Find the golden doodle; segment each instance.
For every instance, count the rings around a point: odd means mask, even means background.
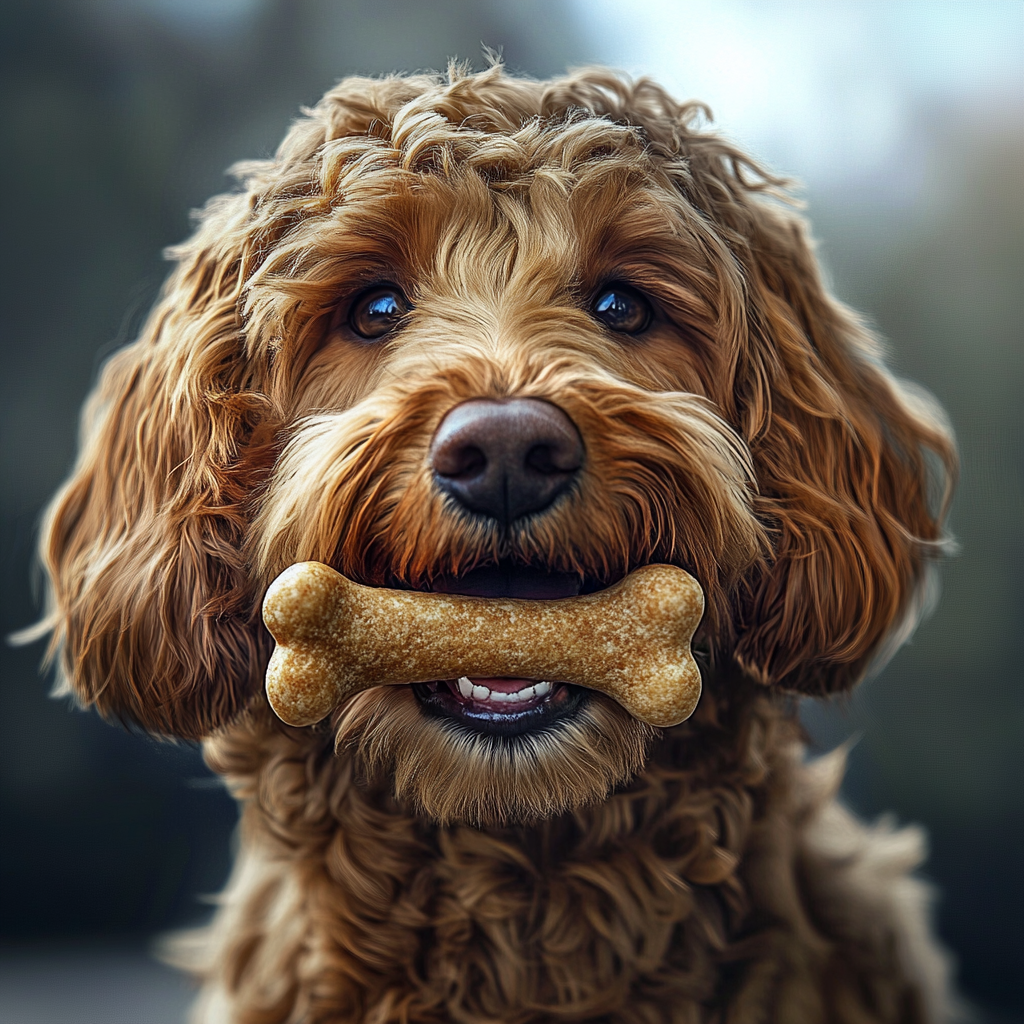
[[[912,1024],[950,1019],[946,958],[929,934],[927,889],[912,875],[924,848],[918,831],[860,823],[836,801],[843,758],[806,759],[793,696],[845,692],[910,634],[944,541],[942,519],[956,465],[951,435],[930,399],[891,376],[865,323],[829,294],[784,183],[706,126],[701,104],[676,102],[655,84],[594,68],[542,83],[510,76],[498,65],[481,73],[346,79],[294,124],[274,158],[238,165],[239,188],[208,203],[139,339],[110,358],[86,409],[79,463],[49,511],[41,548],[51,582],[52,647],[68,691],[106,716],[164,735],[197,740],[242,807],[238,861],[211,926],[177,940],[173,954],[201,979],[194,1020],[206,1024],[597,1022],[608,1024]],[[704,689],[691,717],[665,728],[642,721],[606,693],[498,657],[463,670],[458,620],[435,625],[454,661],[406,684],[361,687],[313,725],[287,725],[272,712],[264,686],[274,643],[259,614],[271,582],[298,562],[321,562],[360,587],[398,593],[394,654],[423,659],[442,642],[421,624],[427,596],[564,606],[550,644],[579,642],[574,608],[655,564],[678,567],[699,583],[705,610],[692,642]],[[640,672],[636,650],[593,643],[585,654],[628,679]],[[637,609],[615,612],[633,639],[649,619]]]

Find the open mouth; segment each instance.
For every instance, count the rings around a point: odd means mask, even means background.
[[[575,713],[589,697],[587,689],[554,680],[538,680],[519,678],[462,678],[414,684],[413,690],[427,713],[458,721],[477,732],[510,736],[543,729]],[[575,596],[598,589],[598,585],[576,574],[502,563],[478,567],[459,577],[439,577],[432,582],[432,591],[480,597],[537,600],[556,600]]]
[[[415,684],[412,688],[425,710],[432,714],[456,720],[479,732],[509,736],[522,734],[544,728],[574,713],[588,697],[588,690],[565,683],[510,678],[490,679],[461,679]]]

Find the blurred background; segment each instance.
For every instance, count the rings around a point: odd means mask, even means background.
[[[31,565],[41,508],[72,465],[78,410],[104,356],[133,337],[165,273],[160,250],[189,233],[188,211],[228,185],[222,171],[236,159],[271,154],[292,117],[344,74],[443,68],[451,55],[482,65],[482,44],[501,49],[511,70],[543,77],[594,60],[656,77],[678,96],[708,101],[721,128],[777,168],[799,178],[836,293],[868,314],[891,343],[892,364],[936,394],[954,421],[963,458],[963,477],[951,522],[962,552],[944,567],[940,608],[886,670],[843,706],[808,706],[805,718],[820,750],[857,736],[844,794],[859,814],[922,823],[929,831],[939,933],[957,957],[961,986],[991,1024],[1024,1021],[1022,918],[1024,911],[1024,703],[1021,688],[1024,653],[1024,331],[1024,4],[1020,0],[955,2],[691,2],[600,0],[5,0],[0,5],[0,215],[5,241],[0,248],[0,523],[0,628],[5,634],[31,623],[39,610]],[[48,699],[38,646],[1,650],[4,714],[0,719],[0,900],[0,1020],[32,1024],[182,1021],[188,986],[147,958],[148,943],[163,929],[203,921],[228,869],[235,810],[192,748],[156,744]]]

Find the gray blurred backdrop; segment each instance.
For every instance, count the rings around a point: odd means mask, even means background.
[[[837,294],[868,314],[890,341],[893,365],[937,394],[958,430],[964,473],[951,521],[962,553],[944,567],[941,607],[883,673],[843,706],[807,707],[805,717],[819,750],[856,736],[845,793],[855,810],[872,819],[884,812],[928,827],[940,933],[957,956],[962,987],[992,1021],[1022,1021],[1024,818],[1022,663],[1024,460],[1024,189],[1024,5],[1018,0],[947,3],[673,3],[666,0],[376,0],[4,0],[0,8],[0,261],[0,516],[3,634],[31,623],[39,610],[30,567],[41,508],[72,464],[78,410],[104,356],[132,338],[165,273],[159,252],[188,234],[188,211],[228,185],[222,171],[236,159],[270,154],[292,117],[344,74],[444,67],[449,55],[482,63],[481,44],[502,49],[510,69],[543,77],[593,60],[653,74],[678,94],[707,100],[722,127],[780,170],[799,177]],[[228,869],[235,810],[192,748],[157,744],[48,699],[36,647],[1,650],[4,712],[0,718],[2,897],[0,1020],[75,1024],[180,1020],[187,992],[144,958],[150,936],[203,918]]]

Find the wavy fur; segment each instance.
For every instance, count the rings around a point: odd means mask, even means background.
[[[109,361],[84,415],[80,462],[48,513],[41,550],[51,581],[52,648],[68,690],[103,713],[165,735],[206,739],[207,758],[243,803],[241,855],[219,915],[188,960],[205,982],[198,1022],[456,1021],[904,1022],[945,1020],[951,1012],[943,958],[928,938],[925,892],[908,874],[921,858],[920,837],[861,826],[836,804],[837,763],[804,766],[787,692],[825,694],[846,690],[910,631],[935,556],[956,462],[951,437],[936,406],[892,377],[869,330],[824,289],[804,223],[785,202],[784,184],[701,123],[705,108],[595,68],[545,83],[511,77],[498,66],[481,73],[345,80],[294,125],[274,158],[237,166],[240,190],[209,202],[139,340]],[[314,729],[290,730],[272,717],[260,690],[270,644],[257,616],[262,591],[285,565],[316,557],[367,583],[417,586],[500,557],[609,581],[650,560],[683,564],[703,583],[709,607],[698,637],[707,690],[692,721],[661,734],[596,696],[576,718],[519,741],[495,741],[425,717],[408,689],[370,690]],[[437,423],[465,398],[512,396],[554,401],[576,422],[587,452],[578,484],[546,511],[504,532],[459,512],[434,488],[425,458]],[[346,332],[345,309],[359,290],[384,279],[402,286],[414,308],[392,338],[370,346]],[[642,339],[611,335],[586,312],[596,288],[623,279],[652,297],[658,315]]]

